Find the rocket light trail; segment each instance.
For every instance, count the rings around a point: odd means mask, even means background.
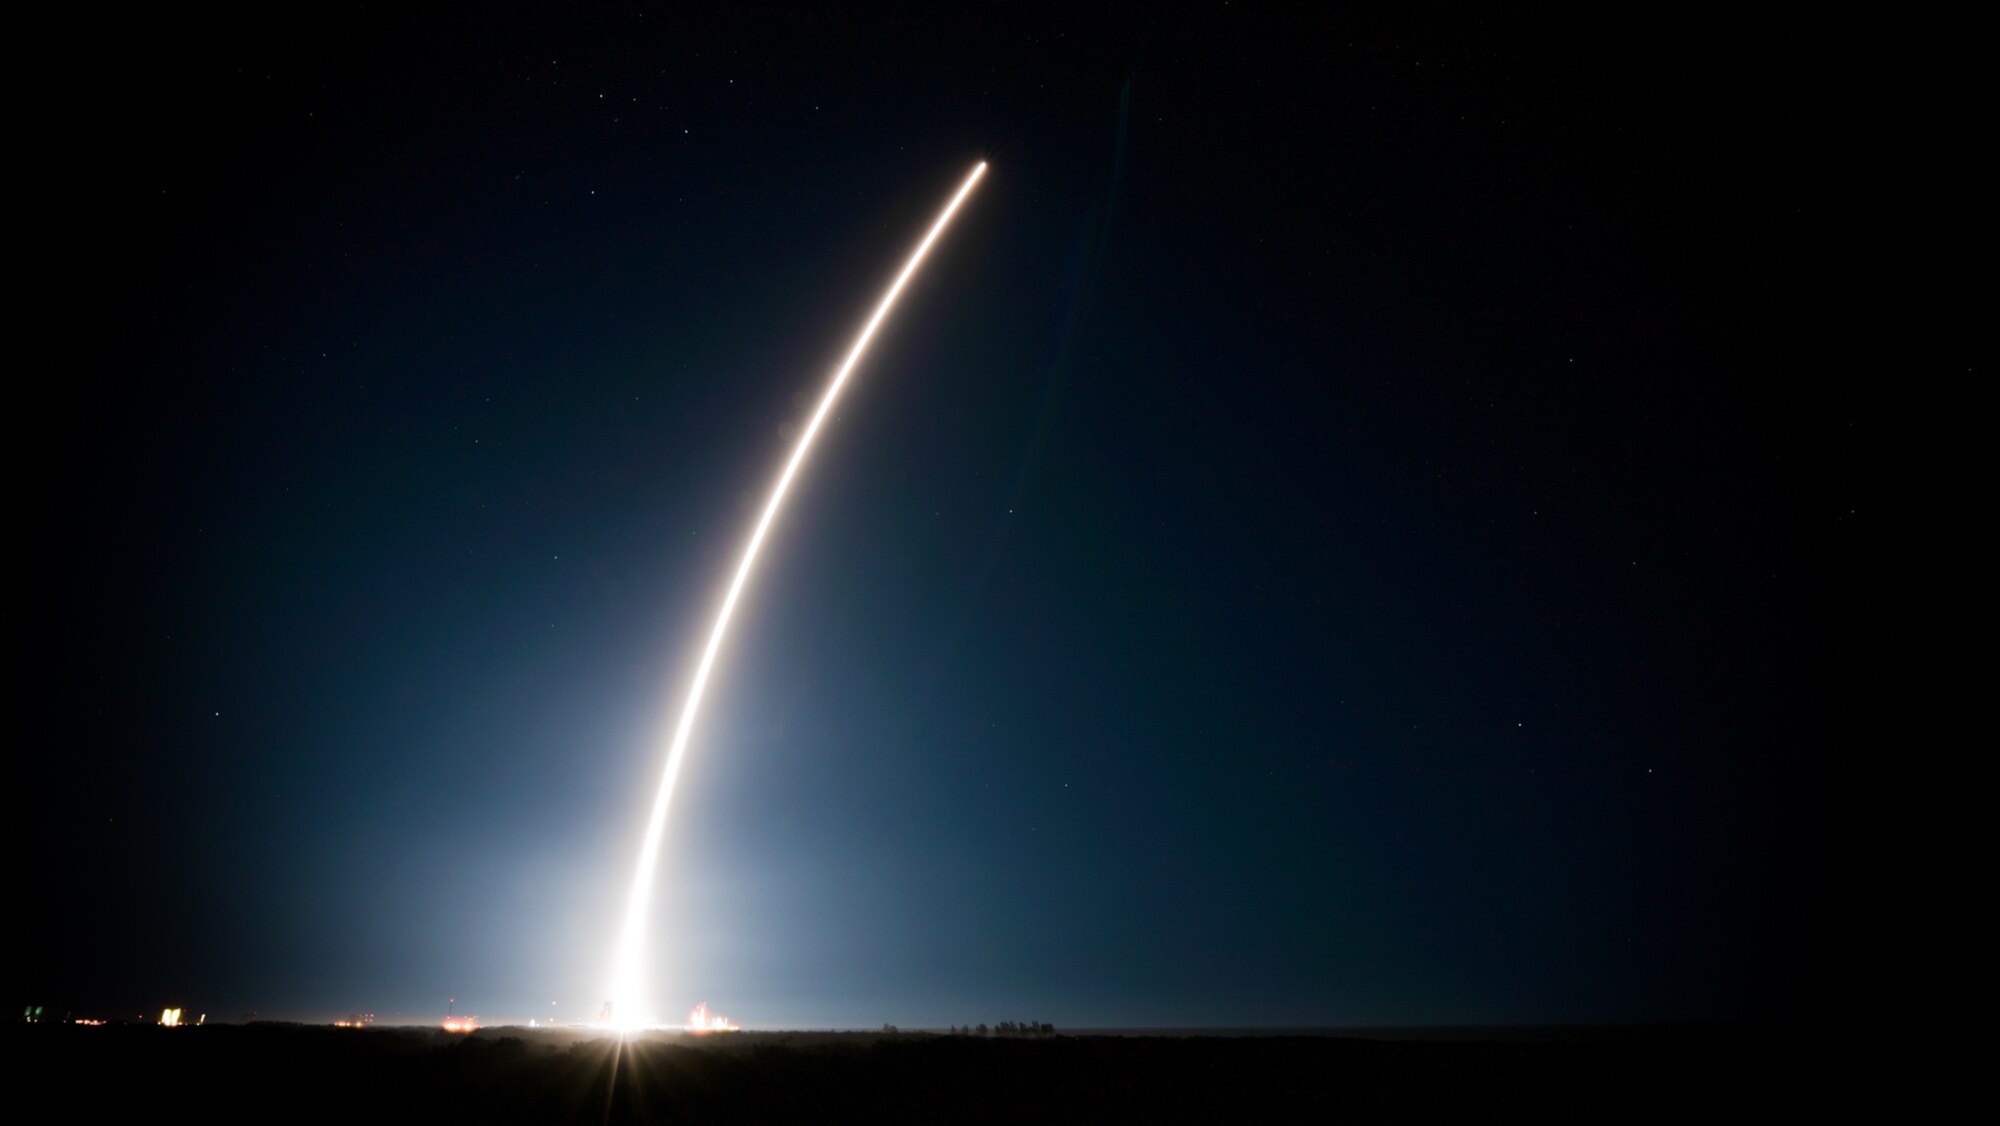
[[[642,1021],[639,1008],[644,989],[643,958],[647,915],[670,801],[702,697],[731,619],[763,541],[814,438],[852,372],[900,294],[929,251],[986,171],[983,160],[971,171],[888,288],[834,376],[781,473],[746,546],[712,628],[672,736],[662,780],[653,803],[627,903],[609,994],[614,1022],[630,1027]]]

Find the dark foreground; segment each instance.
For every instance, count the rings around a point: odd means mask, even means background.
[[[125,1113],[244,1120],[353,1118],[477,1123],[598,1121],[719,1122],[813,1121],[1080,1122],[1241,1121],[1267,1117],[1347,1122],[1743,1120],[1759,1114],[1798,1114],[1814,1101],[1837,1103],[1839,1078],[1793,1035],[1774,1029],[1706,1028],[1463,1040],[1384,1040],[1337,1037],[1063,1036],[1028,1041],[926,1035],[744,1034],[700,1040],[662,1035],[630,1042],[524,1030],[489,1030],[469,1038],[421,1030],[356,1030],[259,1024],[181,1029],[15,1025],[9,1034],[16,1093],[59,1115],[100,1122]]]

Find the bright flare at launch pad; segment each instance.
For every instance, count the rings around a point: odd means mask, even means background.
[[[887,289],[830,382],[785,465],[760,515],[722,602],[671,737],[663,774],[651,809],[628,896],[624,921],[619,936],[608,995],[613,1022],[629,1027],[645,1023],[647,985],[645,978],[647,920],[663,836],[675,781],[684,760],[696,715],[731,619],[767,533],[815,437],[853,371],[904,288],[988,168],[983,160],[969,173]]]

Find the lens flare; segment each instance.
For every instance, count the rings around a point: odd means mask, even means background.
[[[834,375],[783,469],[746,546],[713,625],[671,739],[663,775],[653,802],[629,894],[617,947],[607,1006],[615,1023],[628,1027],[644,1024],[644,950],[648,913],[668,811],[675,782],[683,763],[694,721],[732,615],[765,537],[812,442],[852,372],[908,281],[988,168],[983,160],[970,172],[888,288]]]

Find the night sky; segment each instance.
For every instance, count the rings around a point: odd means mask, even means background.
[[[1834,305],[1837,129],[1818,99],[1834,64],[1810,30],[1774,25],[1264,15],[1216,4],[1092,16],[918,9],[893,19],[784,7],[728,16],[640,6],[534,16],[483,6],[438,19],[356,4],[248,24],[174,10],[23,48],[88,54],[90,76],[36,109],[21,328],[31,390],[17,397],[14,641],[13,907],[36,924],[11,968],[22,1001],[112,1016],[180,1004],[219,1017],[433,1019],[447,1002],[490,1019],[595,1015],[667,729],[749,524],[821,386],[908,247],[974,161],[993,167],[881,336],[807,464],[738,616],[679,787],[659,889],[654,978],[667,1017],[703,1001],[751,1026],[915,1026],[1031,1018],[1066,1026],[1305,1026],[1723,1019],[1796,1015],[1823,989],[1860,691],[1867,420]]]

